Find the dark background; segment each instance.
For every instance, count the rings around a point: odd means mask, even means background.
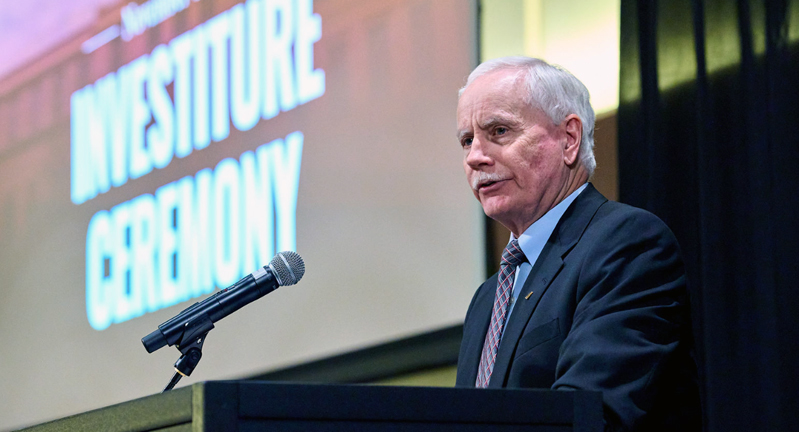
[[[799,4],[795,1],[732,1],[710,0],[644,1],[622,0],[619,128],[619,200],[654,212],[666,221],[680,240],[688,271],[704,400],[705,427],[709,431],[754,430],[797,430],[799,377],[793,365],[797,355],[799,300],[797,293],[797,253],[799,249],[799,228],[796,224],[799,148],[795,131],[799,91],[799,67],[796,44],[799,27]]]

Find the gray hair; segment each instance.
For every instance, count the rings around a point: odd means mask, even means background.
[[[518,70],[524,74],[525,83],[528,89],[528,93],[526,102],[535,108],[541,109],[551,120],[555,124],[559,124],[570,114],[576,114],[582,121],[582,133],[579,152],[579,158],[591,177],[596,167],[596,162],[593,151],[594,143],[594,136],[595,114],[591,106],[589,93],[585,85],[569,72],[561,67],[549,64],[542,60],[528,57],[514,56],[489,60],[480,64],[469,76],[465,86],[459,90],[459,97],[470,84],[481,76],[497,70]]]

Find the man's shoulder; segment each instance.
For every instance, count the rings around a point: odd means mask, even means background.
[[[588,200],[597,200],[596,196],[601,197],[601,202],[599,202],[595,212],[589,224],[589,229],[605,229],[626,231],[630,233],[655,231],[667,233],[671,236],[674,236],[664,221],[650,211],[619,202],[608,199],[591,187],[591,190],[586,190]]]
[[[601,221],[614,227],[614,229],[629,230],[633,232],[645,232],[656,231],[666,233],[671,236],[673,235],[670,229],[664,221],[652,212],[636,207],[614,201],[608,201],[600,207],[597,213],[597,221]]]
[[[635,223],[651,224],[666,227],[666,224],[656,215],[647,210],[615,201],[609,200],[600,206],[597,212],[597,220],[605,222],[614,222],[624,224],[637,224]]]
[[[678,257],[681,255],[677,239],[664,221],[649,211],[619,202],[608,200],[592,188],[584,199],[574,203],[574,211],[570,218],[560,229],[559,239],[573,259],[581,257],[589,258],[591,262],[600,261],[598,257],[635,254],[633,251],[655,250],[665,251]]]

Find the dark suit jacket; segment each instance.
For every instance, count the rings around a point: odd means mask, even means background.
[[[664,223],[651,213],[606,199],[590,183],[566,211],[548,241],[520,292],[501,341],[489,387],[573,389],[598,390],[603,392],[606,422],[609,430],[701,430],[701,419],[684,269],[676,239]],[[495,295],[497,279],[496,273],[478,289],[467,312],[458,365],[457,385],[473,387]]]

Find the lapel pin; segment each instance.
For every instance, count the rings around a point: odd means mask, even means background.
[[[533,295],[533,291],[532,291],[526,295],[525,300],[527,300]]]

